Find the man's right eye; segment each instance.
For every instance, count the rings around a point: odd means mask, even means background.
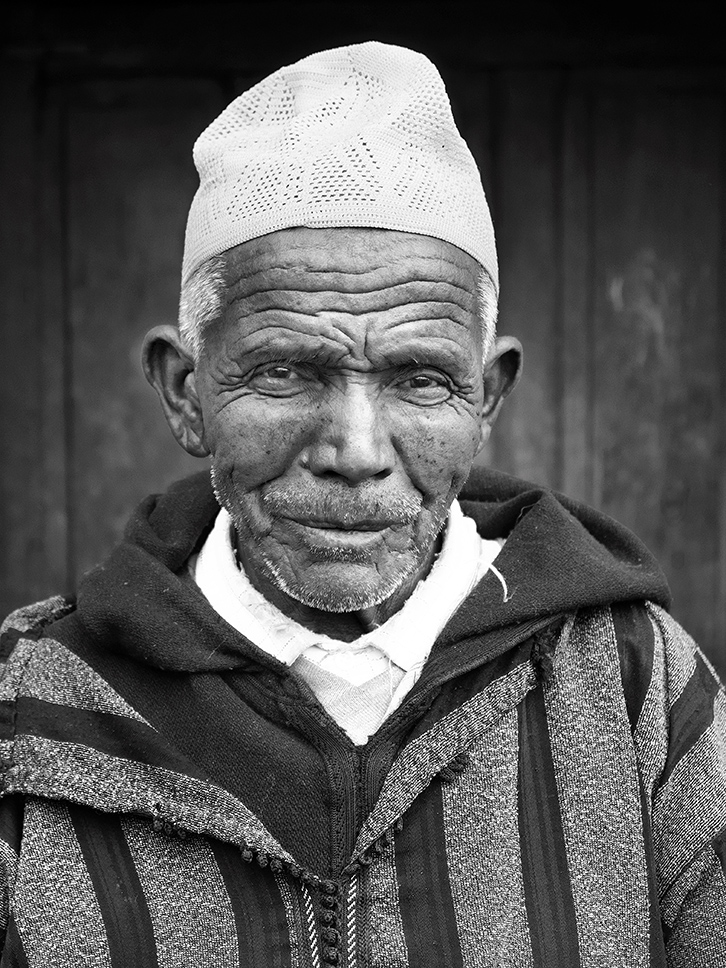
[[[262,393],[290,393],[301,389],[305,381],[305,376],[301,367],[277,363],[279,364],[271,364],[258,368],[252,376],[251,385]]]

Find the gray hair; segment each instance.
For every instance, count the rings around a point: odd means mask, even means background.
[[[204,343],[204,335],[207,328],[221,316],[225,306],[226,270],[226,257],[222,254],[207,259],[182,286],[179,310],[179,330],[184,343],[195,360],[199,359]],[[488,271],[480,266],[477,282],[478,309],[482,327],[482,364],[486,364],[495,341],[498,304],[496,289]]]
[[[226,256],[222,254],[207,259],[181,287],[178,324],[180,334],[185,345],[195,361],[199,359],[204,343],[204,335],[207,328],[221,316],[224,308],[226,283]]]

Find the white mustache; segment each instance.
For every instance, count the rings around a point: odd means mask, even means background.
[[[279,487],[272,486],[264,491],[262,500],[266,509],[276,515],[297,519],[324,521],[351,528],[360,523],[379,523],[386,526],[411,524],[415,522],[421,512],[422,500],[419,495],[396,490],[387,490],[384,486],[367,482],[352,488],[346,485],[330,484],[318,484],[313,487],[302,485]]]

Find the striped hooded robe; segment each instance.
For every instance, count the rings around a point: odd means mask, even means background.
[[[606,517],[541,489],[489,472],[470,480],[461,503],[486,538],[507,536],[496,566],[507,578],[509,596],[488,573],[444,628],[413,691],[364,747],[355,747],[293,672],[246,640],[215,613],[189,578],[185,564],[207,536],[217,508],[206,476],[193,477],[142,503],[110,558],[83,578],[76,598],[56,598],[13,614],[4,626],[0,694],[0,968],[173,968],[194,965],[222,968],[405,968],[596,968],[726,966],[726,697],[707,660],[667,612],[668,592],[658,567],[637,539]]]

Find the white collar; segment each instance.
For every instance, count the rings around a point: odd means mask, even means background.
[[[381,626],[348,643],[311,631],[287,616],[263,596],[252,584],[243,569],[238,567],[233,544],[233,524],[227,511],[222,508],[195,562],[189,564],[198,587],[221,617],[260,648],[287,665],[292,665],[299,656],[313,649],[306,657],[315,661],[317,651],[354,654],[375,649],[406,672],[423,665],[437,636],[451,616],[486,572],[501,548],[503,541],[485,540],[478,535],[474,521],[464,515],[456,500],[450,509],[441,550],[426,578],[420,581],[403,607]]]

